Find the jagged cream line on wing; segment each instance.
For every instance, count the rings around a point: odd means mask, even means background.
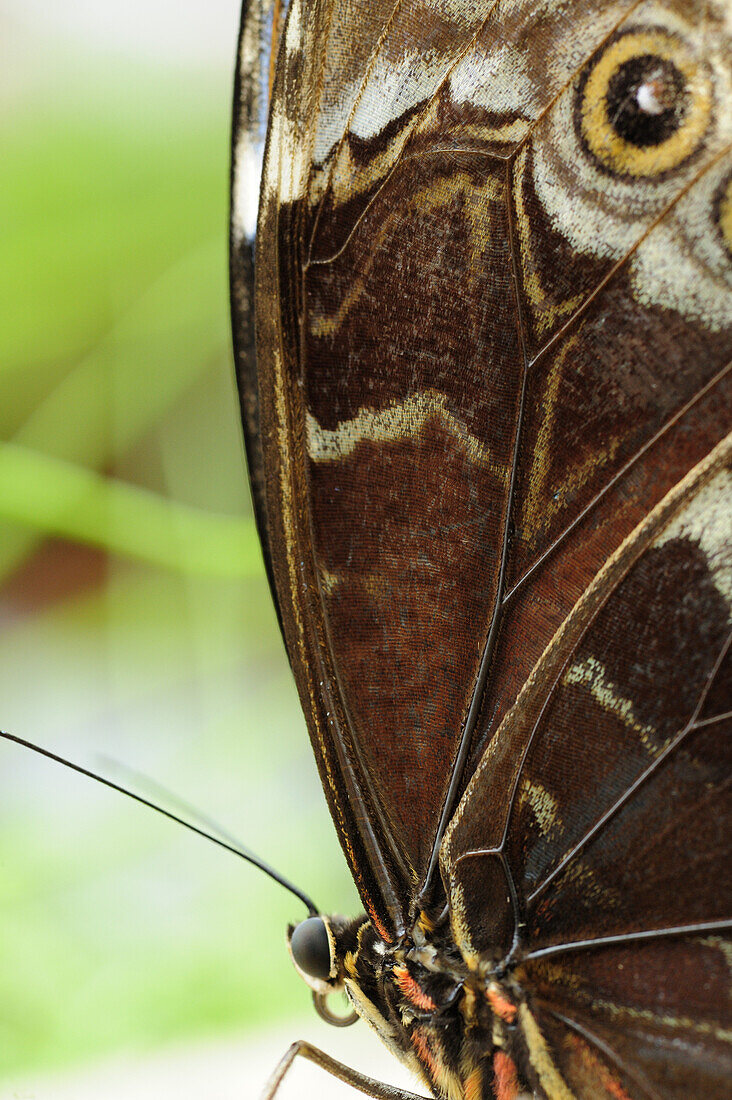
[[[543,833],[548,835],[563,825],[556,798],[542,784],[525,779],[521,791],[521,802],[528,804]]]
[[[363,408],[351,419],[340,423],[333,429],[322,428],[312,414],[307,413],[307,443],[309,456],[313,462],[337,461],[352,454],[361,442],[386,443],[418,438],[430,420],[437,420],[455,439],[475,464],[494,468],[496,475],[501,476],[502,472],[491,460],[488,448],[474,436],[467,432],[464,426],[448,409],[446,396],[432,389],[392,404],[381,410]]]
[[[624,697],[607,675],[606,667],[594,657],[590,656],[573,665],[563,677],[563,682],[567,685],[581,684],[587,686],[591,694],[599,705],[607,712],[612,713],[629,729],[637,733],[645,748],[653,748],[653,743],[650,739],[655,731],[651,725],[643,725],[636,720],[632,701]]]

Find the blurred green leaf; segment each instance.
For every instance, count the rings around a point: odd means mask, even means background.
[[[347,911],[357,904],[323,800],[248,513],[229,345],[226,226],[230,74],[171,73],[54,49],[38,60],[31,42],[27,58],[38,87],[1,113],[4,227],[0,241],[1,371],[0,446],[0,579],[5,579],[0,655],[1,722],[91,767],[100,751],[147,772],[219,819],[326,903]],[[65,1064],[310,1008],[308,994],[290,966],[282,943],[285,924],[295,916],[289,899],[260,874],[231,867],[230,860],[134,809],[33,760],[3,751],[0,763],[0,1074]],[[92,543],[136,561],[79,552],[72,543]]]
[[[45,535],[59,535],[180,572],[222,577],[253,577],[261,573],[261,555],[253,520],[207,513],[163,498],[139,488],[115,481],[58,459],[10,444],[0,444],[0,517],[40,531]]]
[[[225,292],[221,241],[215,241],[177,264],[152,285],[89,354],[41,401],[15,434],[13,441],[98,470],[108,466],[121,457],[136,439],[160,417],[221,351],[224,337],[219,323]],[[28,553],[34,544],[34,535],[0,525],[0,577],[8,574]],[[0,500],[0,513],[6,511]]]

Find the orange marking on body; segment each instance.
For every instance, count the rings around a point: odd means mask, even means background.
[[[617,1100],[633,1100],[617,1079],[612,1074],[606,1065],[597,1056],[581,1038],[571,1035],[572,1045],[579,1051],[582,1058],[591,1068],[599,1078],[607,1093]]]
[[[483,1078],[482,1071],[480,1066],[476,1066],[465,1081],[464,1086],[464,1094],[465,1100],[482,1100],[483,1092],[482,1093]]]
[[[433,1055],[426,1039],[417,1027],[412,1031],[411,1041],[420,1060],[427,1068],[431,1078],[434,1081],[438,1081],[442,1075],[442,1071],[441,1067]]]
[[[366,905],[367,911],[371,922],[382,939],[387,943],[391,945],[393,941],[391,936],[377,916],[372,903],[368,899]]]
[[[412,1005],[424,1011],[431,1011],[436,1009],[437,1005],[412,977],[406,967],[402,966],[393,967],[393,974],[397,987]]]
[[[515,1019],[517,1011],[516,1006],[504,996],[497,986],[493,985],[487,988],[486,992],[486,996],[493,1011],[499,1018],[511,1024]]]
[[[519,1093],[519,1084],[516,1066],[512,1059],[503,1050],[497,1050],[493,1058],[494,1076],[494,1088],[496,1095],[496,1100],[517,1100]]]

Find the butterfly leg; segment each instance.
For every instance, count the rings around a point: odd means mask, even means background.
[[[421,1096],[377,1081],[353,1069],[334,1059],[309,1043],[301,1040],[292,1044],[276,1068],[268,1082],[261,1100],[273,1100],[284,1078],[297,1056],[304,1057],[328,1073],[375,1100],[426,1100]]]

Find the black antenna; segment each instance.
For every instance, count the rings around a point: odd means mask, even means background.
[[[319,916],[319,911],[310,898],[284,877],[246,848],[229,836],[226,840],[220,838],[119,784],[101,776],[50,751],[15,735],[0,730],[0,737],[17,744],[66,767],[128,797],[238,856],[259,869],[299,899],[307,908],[310,916]],[[216,825],[211,823],[216,831],[221,832],[222,836],[228,835]]]

